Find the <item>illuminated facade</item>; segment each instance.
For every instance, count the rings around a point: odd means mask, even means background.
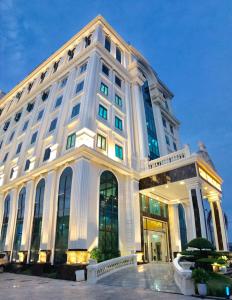
[[[209,202],[212,212],[215,245],[219,250],[227,249],[227,238],[221,204],[221,179],[210,163],[205,160],[201,154],[191,154],[187,146],[182,147],[179,138],[179,123],[172,111],[172,94],[140,53],[122,39],[100,15],[92,21],[61,48],[39,66],[27,77],[0,100],[0,207],[1,251],[6,251],[13,261],[35,262],[68,263],[87,262],[91,249],[98,246],[102,251],[105,259],[119,255],[124,255],[136,252],[139,258],[145,261],[169,261],[175,253],[181,250],[189,239],[200,236],[207,237],[207,227],[204,213],[204,202]]]

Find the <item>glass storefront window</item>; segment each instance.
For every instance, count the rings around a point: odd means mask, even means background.
[[[168,217],[167,212],[167,206],[166,204],[159,201],[150,197],[148,197],[142,194],[140,194],[141,209],[143,213],[144,213],[165,218],[167,218]]]

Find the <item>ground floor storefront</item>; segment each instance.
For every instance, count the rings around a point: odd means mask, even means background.
[[[221,204],[221,190],[220,181],[211,169],[192,161],[155,167],[151,164],[147,170],[136,175],[124,172],[119,168],[107,167],[91,160],[86,158],[82,158],[70,163],[60,166],[55,169],[12,188],[4,191],[0,196],[1,214],[0,219],[1,237],[0,250],[7,252],[11,261],[29,263],[74,264],[88,262],[91,250],[97,247],[101,250],[103,260],[134,253],[138,253],[138,260],[142,262],[170,262],[177,252],[181,251],[189,240],[198,237],[204,237],[212,240],[218,250],[227,250],[227,242],[225,222]],[[211,217],[209,224],[205,211],[205,203],[210,207]]]

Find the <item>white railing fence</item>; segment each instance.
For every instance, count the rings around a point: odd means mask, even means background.
[[[176,162],[177,161],[183,160],[190,157],[191,156],[189,146],[187,145],[185,145],[183,149],[177,151],[169,154],[165,156],[163,156],[159,158],[148,162],[148,167],[149,169],[153,169],[165,165]]]
[[[137,256],[134,254],[131,255],[119,257],[112,259],[99,263],[87,266],[87,282],[93,284],[94,284],[99,280],[102,278],[107,276],[119,270],[133,266],[137,266]]]
[[[174,273],[174,277],[176,285],[178,286],[182,294],[187,295],[193,295],[195,294],[194,283],[192,279],[192,272],[191,270],[183,269],[180,265],[179,260],[180,262],[181,255],[178,255],[173,261]]]

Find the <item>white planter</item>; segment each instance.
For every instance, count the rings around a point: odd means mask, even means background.
[[[76,280],[77,281],[79,282],[80,281],[85,281],[85,275],[84,270],[77,270],[76,272],[75,270]]]
[[[206,284],[202,284],[201,283],[197,284],[197,286],[198,292],[200,296],[206,296],[207,294],[207,285]]]

